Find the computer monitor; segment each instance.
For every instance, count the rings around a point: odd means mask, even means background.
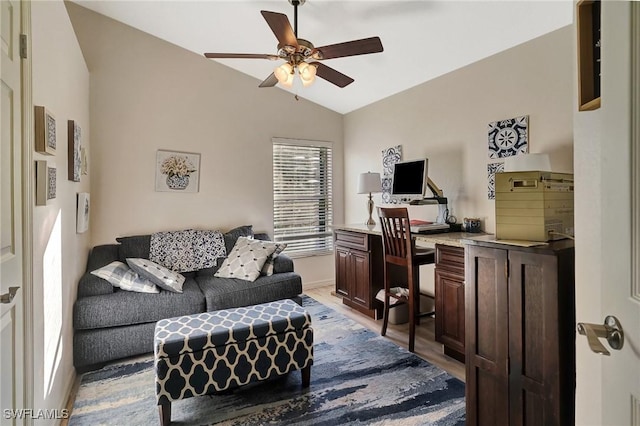
[[[392,188],[391,193],[402,201],[410,201],[424,198],[427,184],[428,158],[416,160],[399,162],[394,165],[394,169],[392,177]]]

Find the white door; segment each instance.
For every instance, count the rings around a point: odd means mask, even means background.
[[[605,316],[612,315],[619,319],[624,332],[625,342],[621,350],[612,350],[606,339],[599,339],[610,352],[610,356],[599,355],[591,351],[585,337],[578,335],[576,345],[577,371],[576,406],[576,425],[640,426],[640,254],[640,171],[640,11],[640,3],[602,1],[602,107],[596,111],[576,113],[574,123],[574,152],[576,176],[576,318],[578,322],[603,324]]]
[[[10,411],[23,407],[23,311],[21,290],[12,298],[6,296],[12,293],[11,287],[22,287],[23,276],[22,229],[22,151],[21,68],[19,32],[21,26],[20,9],[20,1],[2,0],[0,12],[1,32],[1,56],[0,139],[1,146],[0,155],[0,295],[5,295],[4,299],[0,299],[0,406],[2,410],[0,420],[2,426],[21,423],[23,419],[19,419]]]

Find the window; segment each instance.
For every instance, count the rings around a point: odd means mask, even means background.
[[[308,141],[273,138],[273,180],[274,202],[274,241],[288,243],[287,250],[288,255],[303,255],[324,254],[331,251],[334,246],[330,227],[332,223],[332,144],[324,142]]]

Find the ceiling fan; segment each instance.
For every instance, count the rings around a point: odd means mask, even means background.
[[[306,0],[288,0],[294,7],[294,28],[292,29],[290,22],[285,14],[267,11],[261,11],[262,15],[278,40],[277,54],[210,53],[205,53],[204,57],[216,59],[264,59],[277,60],[282,59],[287,61],[272,72],[258,87],[272,87],[279,83],[286,87],[292,87],[295,74],[297,70],[304,87],[311,84],[317,76],[341,88],[350,84],[355,80],[318,61],[343,57],[382,52],[383,48],[380,37],[372,37],[319,47],[315,47],[310,41],[298,37],[297,12],[298,6],[303,5]]]

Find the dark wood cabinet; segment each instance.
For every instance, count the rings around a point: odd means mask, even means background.
[[[335,267],[336,281],[336,294],[342,297],[343,303],[375,319],[380,318],[382,304],[374,298],[383,285],[383,262],[371,260],[382,258],[382,242],[379,236],[359,232],[336,230],[334,234]]]
[[[462,362],[465,360],[465,295],[464,248],[436,244],[435,285],[435,340],[443,344],[444,353]]]
[[[575,326],[574,259],[573,242],[563,239],[539,248],[523,248],[486,241],[474,242],[466,247],[466,399],[468,425],[574,425],[575,375]]]

